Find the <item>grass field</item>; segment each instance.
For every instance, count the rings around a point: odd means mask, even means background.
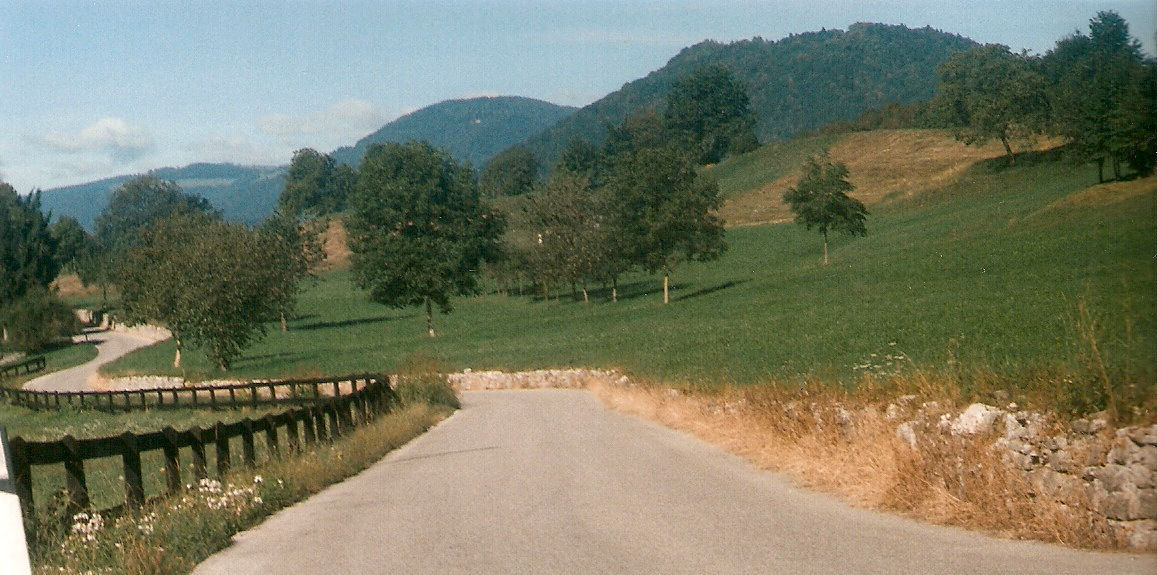
[[[231,377],[297,376],[390,369],[414,353],[436,356],[452,368],[517,369],[574,366],[617,368],[656,381],[708,385],[821,380],[850,384],[865,372],[883,374],[899,369],[992,374],[1000,385],[1016,386],[1035,377],[1081,378],[1089,374],[1092,341],[1113,378],[1151,386],[1157,369],[1157,275],[1152,258],[1157,241],[1157,179],[1094,188],[1095,168],[1063,164],[1055,151],[1022,156],[1014,168],[996,158],[959,169],[941,185],[919,192],[877,195],[865,238],[834,240],[831,266],[820,267],[820,237],[790,223],[729,229],[730,251],[720,261],[682,266],[673,273],[673,303],[662,306],[658,278],[637,275],[624,283],[622,301],[611,305],[596,291],[593,304],[493,295],[459,299],[454,314],[437,317],[438,339],[427,339],[419,310],[393,310],[371,304],[349,282],[348,272],[329,272],[301,298],[299,315],[285,335],[274,331],[237,361]],[[110,365],[108,374],[171,373],[172,343],[164,342]],[[185,367],[193,378],[218,376],[200,354],[190,354]],[[761,177],[725,164],[714,169],[736,181],[781,177],[771,168]],[[900,157],[891,169],[907,169]]]

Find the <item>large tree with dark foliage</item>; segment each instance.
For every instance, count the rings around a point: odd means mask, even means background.
[[[1157,64],[1142,56],[1139,42],[1130,36],[1126,21],[1115,12],[1100,12],[1090,22],[1090,35],[1078,33],[1060,40],[1044,58],[1043,67],[1052,84],[1051,94],[1053,131],[1072,140],[1070,150],[1077,160],[1097,163],[1099,181],[1103,181],[1105,164],[1110,163],[1116,177],[1120,177],[1121,162],[1126,162],[1138,172],[1147,173],[1152,171],[1157,150]]]
[[[451,297],[477,293],[479,265],[498,256],[497,240],[503,229],[503,218],[481,201],[470,169],[455,162],[448,154],[425,143],[412,143],[375,145],[368,150],[359,172],[358,186],[350,199],[351,210],[347,223],[355,280],[359,286],[368,289],[371,300],[396,308],[425,306],[428,335],[435,336],[432,308],[436,305],[444,314],[452,311]]]
[[[336,163],[332,156],[310,148],[298,149],[294,154],[285,179],[285,186],[278,200],[278,207],[281,212],[291,217],[317,216],[340,212],[345,209],[346,198],[352,188],[356,183],[356,173],[350,166]]]
[[[478,183],[480,192],[483,196],[494,198],[505,196],[519,196],[531,191],[537,182],[539,167],[539,163],[530,150],[521,146],[515,146],[498,154],[487,163],[480,174]]]
[[[95,221],[95,237],[103,249],[122,254],[137,244],[143,232],[157,222],[179,214],[199,213],[219,217],[219,213],[202,197],[186,194],[176,182],[160,179],[150,174],[131,179],[114,190],[108,204]]]
[[[60,335],[70,333],[75,324],[69,309],[63,305],[48,287],[61,268],[57,253],[57,241],[50,232],[49,217],[41,211],[39,191],[23,198],[8,184],[0,182],[0,350],[8,346],[25,351],[39,351]]]
[[[955,137],[964,143],[982,145],[993,139],[1001,141],[1009,162],[1013,162],[1015,157],[1013,145],[1019,142],[1027,142],[1044,128],[1048,115],[1048,104],[1045,94],[1046,81],[1034,68],[1034,63],[1029,57],[1011,53],[1006,45],[990,44],[954,54],[936,69],[941,80],[931,106],[933,112],[952,128]]]
[[[180,368],[182,351],[186,345],[202,348],[223,372],[228,370],[241,351],[265,332],[265,323],[277,316],[279,300],[270,294],[270,267],[254,264],[266,258],[257,234],[242,225],[223,222],[202,213],[178,213],[154,223],[142,233],[139,242],[127,253],[120,279],[121,299],[128,323],[156,322],[171,330],[176,346],[174,368]]]
[[[723,223],[714,213],[722,205],[722,197],[715,181],[698,175],[691,161],[680,151],[671,146],[643,147],[618,155],[612,161],[611,174],[607,185],[609,197],[608,224],[616,243],[608,260],[613,264],[628,262],[650,272],[663,272],[663,302],[669,303],[669,274],[680,262],[692,260],[710,260],[719,257],[726,248]]]
[[[700,164],[714,164],[729,156],[748,152],[759,146],[755,131],[756,120],[750,109],[750,102],[746,88],[737,80],[729,69],[718,64],[697,69],[692,73],[675,81],[668,93],[664,118],[667,126],[681,146]]]

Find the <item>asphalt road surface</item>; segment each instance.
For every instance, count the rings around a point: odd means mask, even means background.
[[[87,334],[87,339],[78,335],[77,341],[95,342],[98,353],[97,357],[83,364],[67,369],[54,372],[29,381],[23,387],[23,389],[45,391],[90,391],[94,389],[93,381],[100,367],[139,348],[152,344],[157,340],[136,334],[109,330]]]
[[[339,575],[365,573],[449,574],[460,573],[530,574],[665,573],[858,574],[959,573],[1074,574],[1157,573],[1157,556],[1080,552],[1037,543],[1000,540],[962,530],[925,525],[894,516],[851,508],[835,499],[798,489],[782,476],[753,469],[743,461],[681,433],[605,410],[593,396],[581,391],[467,392],[461,412],[359,475],[274,516],[255,529],[238,535],[232,546],[199,565],[195,575],[286,573]]]

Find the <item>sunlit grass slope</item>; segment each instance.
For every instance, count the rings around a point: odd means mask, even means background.
[[[790,223],[729,229],[730,250],[720,261],[682,266],[673,273],[673,302],[662,306],[657,278],[638,276],[627,280],[622,301],[612,305],[597,291],[592,304],[492,295],[457,300],[453,314],[437,317],[438,339],[424,338],[424,320],[416,310],[393,310],[372,304],[350,284],[347,272],[330,272],[301,299],[301,315],[284,335],[275,331],[245,354],[228,376],[238,378],[324,374],[392,368],[415,351],[439,356],[451,367],[518,369],[570,366],[609,367],[668,382],[737,383],[818,378],[851,382],[859,367],[900,351],[909,360],[901,363],[926,369],[996,371],[1013,380],[1033,372],[1070,370],[1088,357],[1079,330],[1094,325],[1100,351],[1112,368],[1150,379],[1157,370],[1157,275],[1152,257],[1157,241],[1157,179],[1095,187],[1095,169],[1063,164],[1055,151],[1023,156],[1013,168],[999,158],[960,168],[922,192],[885,193],[871,208],[866,238],[834,240],[831,266],[820,267],[820,236]],[[173,353],[169,342],[136,353],[111,367],[111,373],[166,372]],[[216,377],[205,359],[193,353],[186,364],[194,377]],[[891,164],[896,171],[910,169],[899,156]],[[1081,321],[1078,310],[1083,304],[1093,315]]]

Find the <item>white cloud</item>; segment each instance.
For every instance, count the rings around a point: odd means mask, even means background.
[[[194,143],[185,146],[186,150],[192,154],[196,161],[215,163],[233,163],[245,165],[279,164],[288,162],[289,154],[258,145],[247,136],[239,132],[230,134],[214,134]]]
[[[104,117],[74,133],[52,131],[34,140],[40,144],[57,152],[75,154],[105,154],[117,163],[127,163],[140,157],[152,150],[154,146],[153,138],[144,128],[130,124],[120,117]]]
[[[303,116],[294,116],[282,114],[273,114],[262,117],[259,122],[259,129],[264,133],[275,137],[288,147],[310,146],[320,148],[351,144],[356,140],[381,127],[385,122],[386,115],[370,102],[358,99],[348,99],[339,102],[326,111]]]

